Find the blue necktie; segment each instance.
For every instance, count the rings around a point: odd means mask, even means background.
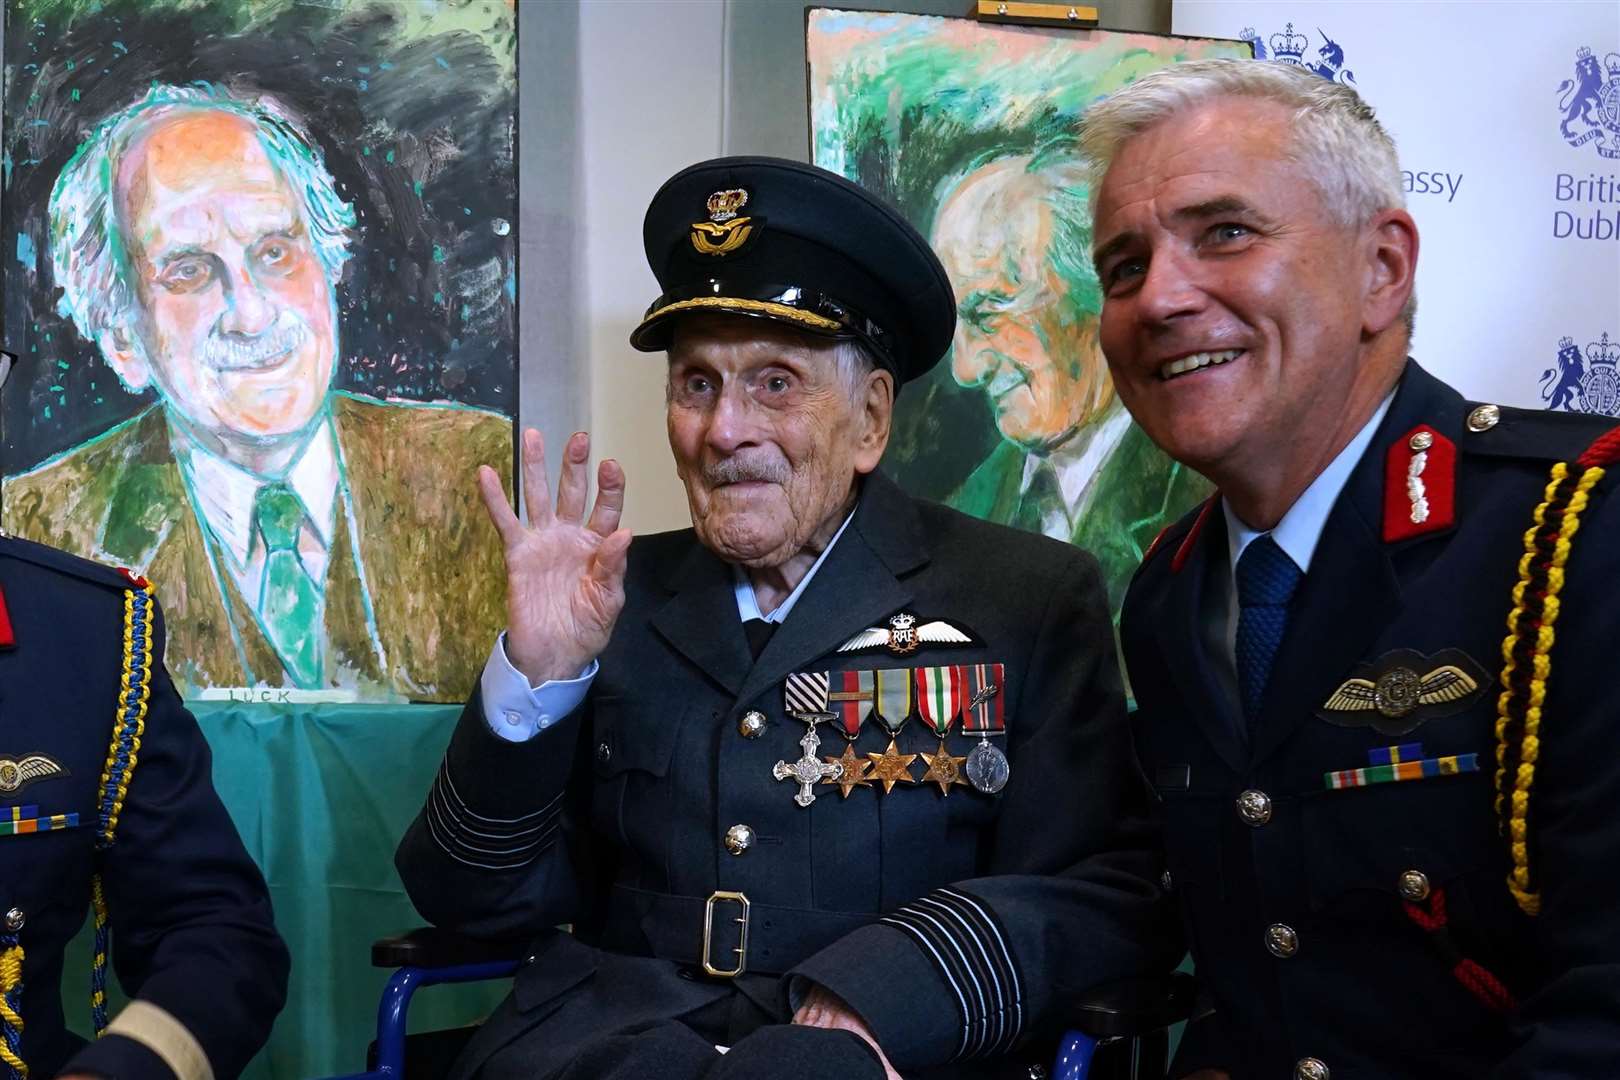
[[[1286,628],[1289,602],[1302,576],[1300,569],[1268,533],[1252,541],[1239,557],[1236,568],[1236,582],[1239,610],[1235,649],[1235,662],[1245,718],[1251,729],[1258,719],[1271,669]]]

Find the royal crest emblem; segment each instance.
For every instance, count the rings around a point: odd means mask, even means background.
[[[1312,43],[1308,35],[1296,32],[1290,21],[1283,30],[1264,39],[1251,27],[1244,28],[1239,35],[1240,39],[1250,43],[1258,60],[1269,60],[1299,66],[1329,81],[1349,86],[1357,85],[1353,73],[1344,67],[1345,53],[1343,47],[1318,28],[1323,44],[1316,49],[1314,58],[1306,57]]]
[[[1570,146],[1579,146],[1595,141],[1598,155],[1611,159],[1620,158],[1620,53],[1612,52],[1606,55],[1601,66],[1590,48],[1582,46],[1576,52],[1574,78],[1563,80],[1558,89],[1558,109],[1563,114],[1559,130]],[[1584,130],[1575,130],[1577,120],[1584,125]]]
[[[1543,374],[1541,396],[1549,410],[1577,411],[1620,418],[1620,341],[1611,342],[1608,333],[1604,332],[1598,341],[1588,343],[1584,353],[1571,337],[1560,338],[1555,368],[1546,369]]]
[[[738,216],[739,212],[750,201],[747,190],[739,188],[713,192],[706,201],[709,219],[692,223],[689,237],[693,248],[698,254],[713,257],[723,257],[739,251],[750,239],[756,231],[758,223],[754,218]]]
[[[974,643],[972,635],[942,619],[921,623],[915,614],[902,611],[888,618],[888,627],[874,627],[865,629],[851,637],[838,647],[838,652],[852,652],[875,648],[886,648],[893,656],[905,656],[915,652],[922,644],[962,645]]]

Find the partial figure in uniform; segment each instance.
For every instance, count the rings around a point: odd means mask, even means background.
[[[524,442],[528,525],[520,524],[488,470],[480,484],[506,546],[509,621],[396,862],[418,909],[434,923],[473,933],[534,939],[512,994],[466,1050],[455,1076],[890,1076],[981,1077],[1060,1007],[1065,993],[1173,963],[1160,934],[1159,864],[1143,822],[1148,792],[1130,751],[1105,592],[1094,560],[1075,548],[911,499],[878,470],[899,384],[930,369],[950,345],[955,305],[948,279],[924,240],[896,213],[850,182],[812,166],[764,158],[727,158],[695,165],[665,183],[645,216],[646,253],[663,291],[631,338],[636,349],[667,352],[668,433],[694,527],[634,540],[619,526],[626,477],[612,460],[597,467],[598,498],[586,517],[588,436],[567,440],[553,509],[538,434]]]
[[[0,1080],[101,1077],[122,1080],[201,1080],[236,1077],[267,1039],[273,1020],[284,1004],[289,960],[273,924],[268,889],[213,788],[210,751],[163,667],[164,624],[148,582],[38,544],[0,534],[0,849]],[[89,1044],[66,1028],[61,985],[64,948],[86,923],[87,910],[96,931],[93,988],[82,1027],[101,1036]],[[109,962],[131,1001],[109,1020],[105,981]],[[11,363],[0,358],[0,383]]]
[[[1183,64],[1145,77],[1087,112],[1081,141],[1100,174],[1094,257],[1104,292],[1101,340],[1123,402],[1156,444],[1215,483],[1220,493],[1163,534],[1132,583],[1121,624],[1125,660],[1138,695],[1137,748],[1161,799],[1170,882],[1212,1014],[1189,1027],[1175,1076],[1254,1078],[1602,1077],[1620,1072],[1620,911],[1613,902],[1620,843],[1620,747],[1606,675],[1620,628],[1620,506],[1605,475],[1620,445],[1601,419],[1470,402],[1409,359],[1418,241],[1392,140],[1353,90],[1284,64],[1215,60]]]

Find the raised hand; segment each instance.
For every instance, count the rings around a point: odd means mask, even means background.
[[[522,487],[529,521],[526,525],[518,519],[493,468],[479,468],[478,485],[489,516],[502,538],[507,575],[507,657],[534,686],[548,680],[573,679],[605,648],[624,601],[623,585],[631,534],[620,526],[626,479],[617,461],[603,460],[597,470],[597,494],[589,519],[585,521],[590,443],[588,433],[576,432],[565,444],[554,509],[551,503],[543,441],[539,433],[530,428],[523,433]]]

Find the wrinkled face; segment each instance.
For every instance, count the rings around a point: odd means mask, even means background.
[[[112,334],[102,347],[128,386],[138,390],[155,381],[166,402],[188,425],[228,440],[271,443],[306,429],[325,401],[336,359],[336,297],[307,233],[297,198],[271,163],[249,121],[217,111],[194,110],[160,122],[135,143],[120,162],[115,190],[128,262],[125,272],[134,285],[140,311],[133,342]]]
[[[1318,443],[1333,439],[1360,366],[1364,308],[1374,281],[1373,249],[1366,231],[1335,224],[1303,166],[1288,157],[1288,112],[1281,105],[1229,98],[1200,106],[1135,136],[1122,147],[1102,182],[1095,225],[1097,267],[1104,294],[1101,338],[1116,387],[1137,422],[1168,454],[1210,476],[1280,455],[1318,453]]]
[[[1065,285],[1049,266],[1047,256],[1053,241],[1053,214],[1042,179],[1027,172],[1028,157],[1001,159],[970,174],[941,205],[932,240],[955,290],[959,315],[951,355],[952,374],[960,385],[984,389],[1003,437],[1030,449],[1043,449],[1059,443],[1098,414],[1112,398],[1106,368],[1097,348],[1096,320],[1064,302]]]
[[[838,370],[833,341],[800,334],[773,321],[742,316],[687,316],[677,325],[669,353],[667,422],[670,444],[687,494],[693,525],[701,542],[726,560],[755,568],[779,566],[842,520],[858,478],[876,467],[887,440],[888,373],[877,372],[861,382],[884,381],[876,415],[863,391],[855,401]]]

